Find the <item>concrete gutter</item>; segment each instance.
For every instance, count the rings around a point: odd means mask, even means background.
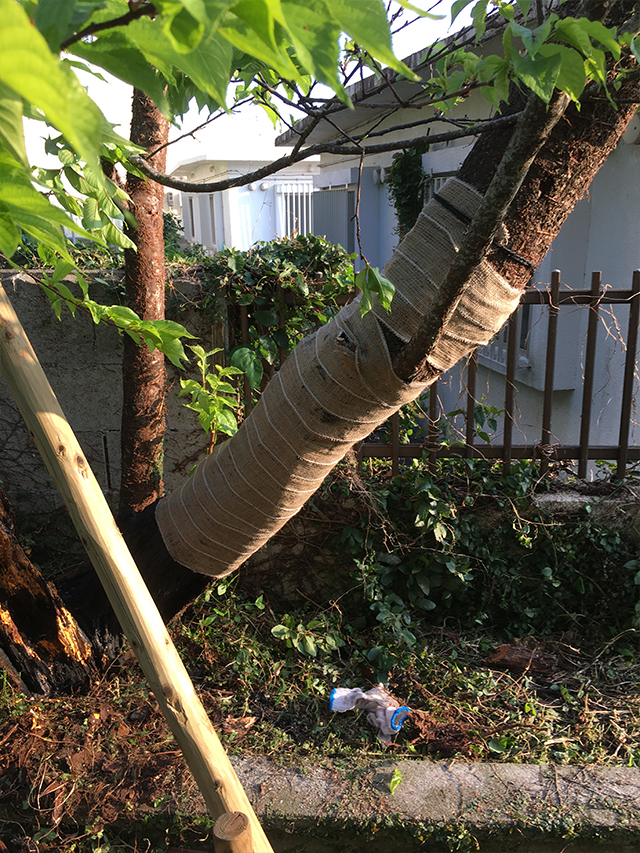
[[[587,853],[604,850],[620,853],[637,853],[640,849],[640,768],[551,766],[418,761],[385,762],[360,770],[334,764],[290,769],[274,760],[236,757],[231,760],[277,853],[357,853],[412,853],[416,851],[465,851],[538,853]],[[402,778],[391,795],[390,783],[397,768]]]

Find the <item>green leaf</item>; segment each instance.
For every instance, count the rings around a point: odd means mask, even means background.
[[[22,99],[11,89],[0,82],[0,136],[13,156],[22,163],[25,169],[29,168],[25,144],[23,125]]]
[[[604,52],[594,47],[592,50],[591,56],[585,60],[585,71],[588,77],[592,79],[597,80],[602,83],[606,83],[606,57]]]
[[[541,47],[547,40],[550,34],[552,26],[555,20],[554,16],[550,16],[542,25],[532,30],[525,26],[522,26],[513,21],[508,25],[513,34],[521,38],[529,55],[533,57],[537,54]]]
[[[187,53],[196,48],[204,35],[204,23],[188,9],[184,7],[188,4],[176,2],[163,2],[161,5],[163,30],[168,37],[174,49],[181,53]]]
[[[621,49],[616,39],[616,33],[614,28],[608,29],[601,21],[592,21],[583,18],[577,20],[583,29],[593,41],[599,42],[604,48],[610,52],[616,60],[620,58],[621,53]]]
[[[279,323],[279,315],[273,311],[261,310],[263,311],[256,311],[252,312],[252,317],[259,323],[264,326],[277,326]]]
[[[13,218],[4,205],[0,201],[0,251],[9,258],[13,255],[20,242],[20,233],[14,222]]]
[[[84,200],[82,222],[83,227],[89,230],[98,229],[102,227],[103,223],[96,198],[88,197]]]
[[[526,20],[528,16],[532,0],[517,0],[517,5]]]
[[[539,54],[534,57],[527,55],[522,57],[515,50],[512,55],[513,70],[522,82],[545,102],[549,104],[560,72],[562,61],[559,54],[554,54],[548,57]]]
[[[339,81],[338,74],[339,45],[340,27],[327,13],[325,0],[283,0],[282,7],[286,19],[287,27],[298,57],[305,69],[319,81],[346,96]]]
[[[33,24],[42,34],[46,40],[49,47],[53,53],[57,53],[67,33],[76,4],[76,0],[39,0],[33,13]]]
[[[10,216],[17,227],[22,229],[47,246],[61,253],[66,259],[70,260],[67,250],[67,240],[62,231],[63,226],[89,239],[93,236],[83,229],[60,208],[51,204],[45,197],[34,188],[22,165],[12,157],[10,153],[0,147],[0,201],[3,205],[3,211]]]
[[[24,99],[39,108],[51,123],[62,133],[78,154],[98,167],[99,144],[104,135],[106,121],[98,108],[89,97],[71,70],[52,54],[44,38],[30,22],[26,12],[13,0],[0,0],[0,80]]]
[[[258,357],[249,347],[241,346],[231,352],[230,361],[230,365],[238,368],[243,371],[251,388],[255,389],[259,388],[263,375],[263,368],[261,360]]]
[[[397,71],[408,79],[417,81],[421,79],[403,63],[395,57],[392,47],[390,31],[385,6],[382,0],[330,0],[326,5],[328,10],[337,22],[341,29],[376,59]]]
[[[219,32],[232,44],[240,50],[263,61],[286,79],[299,80],[299,74],[286,49],[287,45],[276,34],[276,19],[282,27],[284,20],[279,0],[238,0],[229,11],[220,17]]]
[[[216,425],[217,429],[227,435],[232,436],[238,431],[238,426],[236,416],[227,408],[223,408],[218,414]]]
[[[308,634],[305,634],[302,639],[303,652],[312,657],[317,657],[317,646],[313,637]]]
[[[169,105],[164,90],[166,83],[158,74],[140,49],[123,32],[106,32],[91,42],[79,41],[70,48],[73,53],[104,69],[114,76],[145,92],[154,102],[165,116],[169,117]]]
[[[458,16],[463,9],[470,5],[475,0],[455,0],[451,7],[451,25],[455,21]]]
[[[486,15],[488,0],[478,0],[471,13],[473,24],[476,30],[476,41],[480,40],[486,29]]]
[[[561,61],[561,68],[556,83],[556,87],[570,96],[574,101],[578,102],[586,84],[585,62],[581,54],[572,48],[555,44],[546,44],[540,50],[540,54],[546,56],[559,54]]]
[[[166,35],[150,20],[143,19],[133,22],[127,27],[127,34],[129,38],[152,64],[168,79],[173,79],[177,69],[187,75],[196,86],[216,100],[217,105],[225,106],[226,101],[226,92],[230,81],[232,49],[228,41],[215,31],[206,34],[195,49],[185,54],[177,52]]]

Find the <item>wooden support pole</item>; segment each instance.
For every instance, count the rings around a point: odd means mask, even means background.
[[[251,838],[251,830],[247,816],[240,812],[222,814],[217,820],[214,826],[214,853],[252,853]]]
[[[70,514],[73,522],[106,591],[112,606],[212,815],[216,817],[226,812],[241,811],[249,818],[253,842],[250,853],[272,853],[272,848],[255,815],[247,797],[199,699],[155,605],[126,546],[105,499],[3,288],[0,285],[0,369]]]

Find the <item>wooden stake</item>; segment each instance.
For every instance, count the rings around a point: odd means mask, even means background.
[[[104,497],[3,288],[0,285],[0,369],[43,458],[48,470],[63,498],[77,531],[102,582],[115,612],[212,815],[217,817],[226,812],[240,811],[248,817],[253,843],[249,853],[273,853],[248,799],[198,697],[154,603],[127,548]]]
[[[247,816],[240,812],[222,814],[217,820],[214,826],[214,853],[251,853],[252,849],[251,840],[251,830]]]

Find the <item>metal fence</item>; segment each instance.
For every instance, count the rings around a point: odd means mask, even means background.
[[[561,271],[554,271],[549,288],[525,290],[519,307],[506,326],[506,340],[502,332],[496,344],[503,351],[505,366],[504,428],[502,445],[475,444],[476,381],[478,362],[476,353],[469,359],[467,379],[464,443],[451,445],[444,443],[438,427],[438,395],[437,382],[430,387],[426,437],[421,443],[401,444],[398,414],[391,419],[391,443],[374,443],[366,440],[358,450],[360,458],[391,458],[393,474],[398,472],[400,459],[427,457],[433,467],[437,458],[463,457],[501,460],[506,474],[513,459],[541,459],[543,467],[552,461],[577,462],[577,476],[585,479],[589,460],[604,460],[616,462],[616,478],[623,479],[629,463],[640,460],[640,446],[630,446],[630,431],[633,397],[640,304],[640,270],[633,273],[631,289],[602,289],[602,274],[597,272],[592,273],[590,290],[560,291]],[[625,341],[626,351],[620,411],[618,444],[610,446],[594,446],[589,443],[591,420],[600,306],[629,304],[629,315]],[[551,431],[558,318],[559,309],[566,305],[584,305],[589,311],[582,383],[582,409],[578,444],[569,446],[553,444]],[[543,401],[540,419],[540,440],[527,446],[513,444],[515,418],[515,374],[518,354],[519,314],[526,305],[546,305],[548,326]]]

